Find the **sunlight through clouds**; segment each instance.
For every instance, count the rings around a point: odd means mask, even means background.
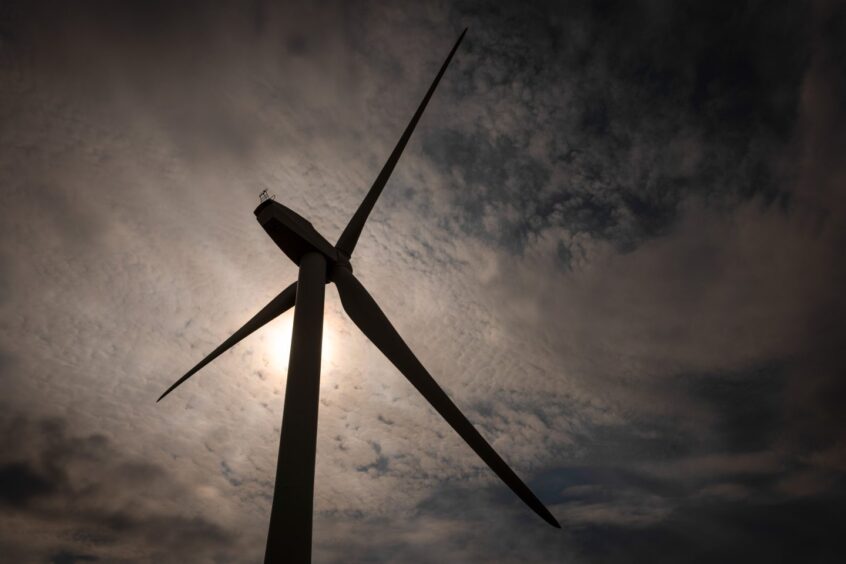
[[[291,342],[293,327],[294,313],[288,312],[267,326],[266,335],[263,341],[264,355],[267,359],[269,368],[279,373],[286,373],[290,357]],[[335,327],[326,311],[324,318],[321,362],[324,374],[327,368],[333,365],[337,337]]]

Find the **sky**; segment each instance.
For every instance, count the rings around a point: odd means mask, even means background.
[[[846,366],[842,354],[846,337],[846,195],[846,4],[839,2],[532,2],[204,2],[10,1],[0,7],[0,550],[7,562],[259,562],[263,556],[277,453],[293,312],[288,312],[212,363],[158,405],[160,393],[297,277],[296,267],[275,247],[251,214],[264,188],[334,241],[372,182],[459,32],[468,31],[361,236],[353,262],[356,273],[436,380],[563,525],[550,528],[506,488],[345,316],[334,287],[327,288],[316,471],[313,553],[315,562],[840,562],[846,552]]]

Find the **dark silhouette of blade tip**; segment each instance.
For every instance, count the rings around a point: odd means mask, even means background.
[[[173,385],[169,388],[163,393],[161,395],[156,401],[156,403],[158,403],[167,396],[181,383],[182,383],[182,380],[180,380],[174,385]]]
[[[543,503],[538,500],[541,506],[537,507],[532,507],[533,510],[548,523],[552,526],[559,529],[563,528],[557,520]]]
[[[552,526],[556,528],[560,529],[562,528],[560,524],[555,518],[555,517],[548,513],[548,517],[544,517],[545,520]]]

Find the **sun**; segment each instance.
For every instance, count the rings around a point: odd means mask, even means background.
[[[266,353],[270,364],[273,369],[280,371],[287,371],[290,354],[293,325],[293,313],[281,317],[268,326],[266,342],[267,349]],[[327,367],[332,363],[335,339],[335,332],[332,324],[326,318],[323,329],[321,364],[323,368]]]

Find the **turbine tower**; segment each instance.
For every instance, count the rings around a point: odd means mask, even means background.
[[[550,525],[561,528],[555,518],[485,440],[429,374],[400,336],[369,293],[354,275],[350,260],[368,216],[389,178],[425,108],[465,34],[466,28],[460,35],[372,186],[335,245],[330,243],[303,217],[271,198],[264,198],[254,212],[260,224],[277,245],[299,268],[298,280],[286,288],[243,326],[165,391],[158,402],[214,359],[253,332],[294,306],[294,320],[275,484],[264,563],[310,562],[311,553],[313,493],[325,285],[332,281],[336,286],[344,309],[350,318],[512,491]]]

